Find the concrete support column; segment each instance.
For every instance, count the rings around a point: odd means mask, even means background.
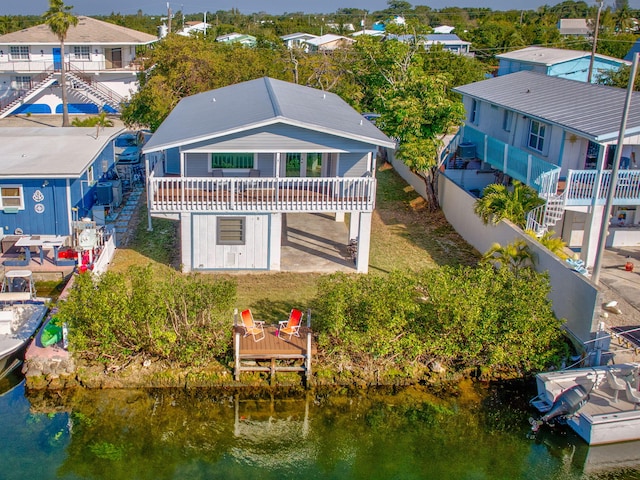
[[[358,212],[351,212],[350,216],[349,227],[349,235],[348,240],[353,239],[358,237],[359,232],[358,232],[360,224],[360,216]]]
[[[301,153],[300,166],[300,177],[306,177],[307,175],[307,153]]]
[[[280,271],[281,269],[282,230],[282,213],[272,213],[270,216],[269,249],[270,254],[269,261],[269,270],[274,271]]]
[[[586,215],[584,231],[580,257],[588,268],[593,267],[597,251],[604,206],[598,205],[591,208],[591,212]]]
[[[345,212],[336,212],[335,215],[335,221],[344,223],[345,219]]]
[[[370,212],[363,212],[359,214],[358,245],[356,267],[358,273],[368,273],[368,265],[370,248],[372,213]]]
[[[180,213],[180,233],[181,255],[182,273],[189,273],[192,269],[192,249],[193,241],[191,233],[192,231],[192,218],[190,213]]]

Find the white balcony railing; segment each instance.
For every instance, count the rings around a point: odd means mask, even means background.
[[[140,65],[134,64],[132,60],[128,61],[107,62],[103,60],[92,61],[88,60],[67,60],[66,64],[71,66],[76,70],[85,72],[108,71],[116,71],[123,70],[135,72],[140,70]],[[37,73],[45,71],[54,71],[54,62],[52,58],[40,60],[38,59],[30,60],[0,61],[0,71],[8,72],[31,73]]]
[[[375,204],[376,179],[371,177],[345,178],[234,178],[192,177],[164,177],[156,178],[153,172],[148,181],[150,207],[151,213],[175,213],[188,211],[215,212],[231,211],[296,212],[373,211]]]
[[[594,170],[569,170],[567,175],[566,192],[566,205],[579,206],[585,206],[592,205],[594,201],[599,205],[605,204],[611,181],[611,170],[605,170],[601,172]],[[613,198],[613,205],[633,205],[640,204],[640,170],[619,170],[616,187]]]

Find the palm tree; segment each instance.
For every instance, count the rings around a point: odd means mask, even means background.
[[[65,62],[65,49],[64,44],[69,28],[78,24],[78,18],[69,12],[74,7],[65,5],[63,0],[49,0],[49,10],[42,15],[50,29],[58,38],[60,42],[61,58],[61,81],[62,93],[63,115],[63,127],[67,127],[71,126],[69,122],[66,87]]]
[[[526,225],[526,216],[529,211],[543,204],[544,200],[539,197],[536,191],[518,181],[514,181],[512,189],[500,184],[492,184],[487,186],[483,191],[483,196],[477,200],[474,209],[475,213],[480,216],[484,223],[488,224],[489,222],[496,223],[503,219],[507,219],[522,228]]]
[[[529,267],[534,264],[535,258],[527,243],[523,239],[519,239],[505,246],[495,243],[492,246],[483,256],[482,263],[491,263],[496,269],[505,266],[516,272],[523,267]]]
[[[546,231],[540,238],[533,229],[524,231],[531,237],[535,239],[542,245],[550,251],[561,259],[565,261],[568,257],[566,250],[567,244],[561,238],[556,236],[554,231]]]

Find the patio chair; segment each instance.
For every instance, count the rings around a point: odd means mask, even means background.
[[[288,320],[279,322],[277,336],[280,336],[282,334],[288,334],[290,339],[295,335],[296,337],[300,337],[299,331],[301,322],[303,315],[301,311],[296,309],[292,309],[289,316]]]
[[[264,327],[264,321],[254,321],[251,310],[248,309],[241,312],[242,325],[245,329],[245,333],[244,337],[252,335],[255,342],[261,341],[265,338]]]

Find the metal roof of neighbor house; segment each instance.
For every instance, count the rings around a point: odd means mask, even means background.
[[[88,167],[109,143],[126,129],[119,127],[109,127],[101,129],[96,139],[96,128],[60,127],[0,127],[0,179],[5,178],[79,178]]]
[[[348,43],[352,43],[354,40],[350,38],[339,35],[333,34],[326,34],[319,37],[312,38],[305,41],[307,43],[313,45],[318,46],[333,42],[340,40],[346,41]]]
[[[318,37],[317,35],[301,32],[298,32],[294,33],[280,36],[280,38],[284,41],[300,38],[309,38],[309,39]]]
[[[355,140],[374,145],[394,147],[395,143],[335,94],[267,77],[252,80],[183,98],[156,131],[142,150],[146,153],[181,146],[278,123],[291,125],[319,132]]]
[[[158,40],[156,36],[110,23],[83,16],[78,16],[78,24],[69,28],[65,42],[68,45],[90,44],[135,45],[149,44]],[[60,44],[59,39],[54,35],[46,24],[42,24],[0,36],[0,44]]]
[[[533,46],[502,54],[496,55],[497,58],[542,65],[550,66],[569,61],[580,59],[586,57],[590,57],[591,52]],[[596,57],[601,59],[628,65],[631,63],[617,58],[603,55],[596,53]]]
[[[626,93],[624,89],[565,79],[527,71],[522,71],[454,88],[454,91],[540,120],[546,123],[555,124],[598,142],[606,142],[617,139]],[[633,92],[627,124],[626,135],[640,134],[640,92]]]
[[[588,35],[592,33],[592,29],[589,23],[586,19],[560,19],[558,23],[558,27],[560,34],[565,35]]]

